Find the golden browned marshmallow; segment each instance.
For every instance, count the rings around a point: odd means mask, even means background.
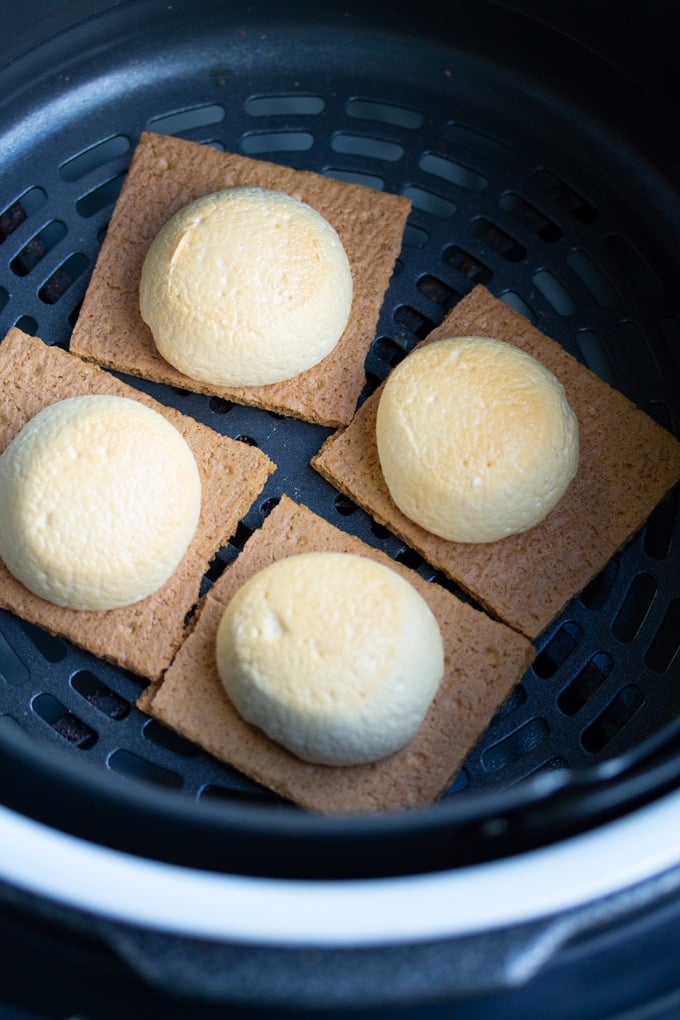
[[[352,304],[353,286],[349,260],[335,229],[313,208],[288,194],[257,187],[233,187],[198,199],[176,213],[161,229],[147,252],[140,281],[140,311],[163,358],[190,378],[224,386],[257,386],[290,379],[321,361],[335,347],[347,324]]]
[[[353,765],[381,759],[404,746],[417,732],[442,679],[444,667],[443,645],[438,623],[422,596],[393,569],[366,557],[348,553],[316,552],[296,554],[269,565],[251,577],[234,595],[221,618],[216,640],[217,668],[225,690],[240,714],[303,760],[327,765]]]
[[[533,527],[556,506],[576,472],[578,461],[578,425],[559,380],[537,360],[509,343],[481,337],[463,337],[438,340],[415,350],[390,374],[381,396],[376,419],[376,439],[381,468],[392,499],[404,515],[434,534],[449,541],[469,543],[492,542]]]
[[[201,482],[194,457],[184,438],[161,414],[130,398],[106,395],[89,395],[68,398],[49,405],[29,420],[0,456],[0,556],[10,572],[35,594],[58,605],[81,610],[107,610],[137,602],[161,587],[176,569],[194,534],[201,507]]]

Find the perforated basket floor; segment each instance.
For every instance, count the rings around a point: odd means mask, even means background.
[[[482,282],[676,434],[680,424],[680,320],[677,283],[680,242],[676,193],[656,166],[657,140],[652,123],[643,128],[642,99],[600,79],[602,68],[586,59],[570,64],[570,91],[559,84],[555,61],[525,35],[510,54],[503,43],[508,25],[500,12],[496,24],[470,14],[447,43],[435,23],[416,35],[396,18],[370,21],[351,14],[306,22],[256,9],[231,18],[221,4],[125,4],[63,32],[5,69],[0,121],[0,335],[15,324],[53,344],[66,345],[139,132],[147,128],[406,195],[414,202],[402,252],[367,363],[371,387],[477,282]],[[680,643],[679,520],[677,500],[669,497],[645,527],[540,639],[535,664],[493,723],[449,793],[508,785],[539,771],[586,766],[630,750],[679,714],[678,649]],[[135,710],[139,680],[3,612],[0,616],[0,726],[17,726],[107,769],[204,798],[269,800],[271,796]],[[148,391],[229,435],[259,445],[280,467],[221,559],[227,561],[261,520],[269,502],[285,492],[430,578],[434,574],[414,554],[325,484],[307,465],[328,431],[188,393],[148,385]]]

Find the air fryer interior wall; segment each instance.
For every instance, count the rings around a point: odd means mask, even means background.
[[[163,4],[148,0],[93,10],[88,4],[47,5],[43,25],[18,21],[18,58],[4,67],[0,122],[3,157],[0,334],[15,324],[51,343],[66,345],[137,136],[148,128],[410,196],[415,205],[366,368],[373,387],[463,294],[482,281],[661,423],[677,432],[680,419],[677,286],[680,214],[667,144],[666,96],[640,87],[639,76],[622,73],[567,36],[501,6],[460,3],[445,8],[323,11],[310,5],[232,7],[206,2]],[[0,618],[0,681],[5,755],[21,776],[3,794],[6,803],[61,828],[137,852],[253,873],[345,874],[351,848],[355,873],[372,874],[434,869],[519,851],[628,811],[678,783],[672,742],[677,731],[678,509],[673,497],[538,641],[536,662],[494,722],[440,805],[409,818],[330,822],[301,816],[134,709],[138,680],[3,612]],[[135,381],[135,385],[220,430],[261,446],[280,467],[221,559],[233,557],[272,499],[287,491],[329,520],[432,577],[431,569],[323,482],[307,465],[328,431],[239,406]],[[289,866],[275,850],[291,843],[308,849]],[[198,837],[191,844],[171,838],[189,818]],[[225,857],[214,852],[214,835],[236,834]],[[251,852],[256,832],[272,837],[268,849]],[[401,835],[400,859],[384,851],[395,833]],[[492,839],[493,820],[503,816],[503,840]],[[49,803],[43,796],[47,772],[55,782]],[[607,59],[630,51],[609,41]],[[318,846],[334,847],[319,864]],[[80,810],[68,795],[78,788]]]

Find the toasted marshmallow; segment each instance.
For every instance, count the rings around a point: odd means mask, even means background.
[[[319,212],[297,199],[283,193],[255,187],[234,187],[200,198],[177,212],[161,229],[146,254],[140,282],[140,311],[163,358],[191,379],[227,387],[256,386],[288,380],[317,364],[335,348],[348,323],[354,289],[350,264],[338,233]]]
[[[578,423],[559,380],[535,358],[510,343],[479,337],[441,339],[416,349],[390,373],[380,398],[376,424],[376,439],[381,469],[392,499],[405,516],[437,536],[454,542],[487,543],[528,530],[544,519],[558,503],[575,474],[579,458]]]
[[[329,765],[355,765],[380,759],[403,747],[417,732],[442,679],[444,664],[443,645],[438,623],[422,596],[394,570],[371,559],[353,554],[319,552],[298,554],[275,562],[251,577],[233,597],[221,618],[216,641],[216,662],[226,693],[242,716],[305,761]]]
[[[183,436],[161,414],[135,400],[109,395],[84,395],[59,401],[40,410],[17,434],[0,457],[0,556],[10,572],[35,594],[55,604],[77,610],[107,610],[134,603],[158,590],[175,571],[195,533],[201,506],[201,482],[195,459]]]

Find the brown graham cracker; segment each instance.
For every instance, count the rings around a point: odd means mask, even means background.
[[[70,351],[106,367],[194,391],[206,393],[329,426],[342,426],[350,421],[365,383],[364,361],[374,335],[382,302],[401,248],[403,230],[412,204],[406,198],[235,154],[217,151],[209,146],[167,136],[143,133],[135,150],[129,171],[117,202],[71,340]],[[175,212],[197,198],[224,188],[243,185],[258,186],[289,193],[315,208],[334,226],[344,245],[352,270],[354,293],[349,322],[335,349],[322,362],[289,381],[250,388],[225,388],[194,381],[176,370],[157,353],[150,331],[139,315],[139,282],[145,254],[159,229]]]
[[[178,429],[191,448],[199,469],[202,487],[202,508],[195,535],[175,574],[155,593],[136,604],[103,612],[72,610],[57,606],[31,593],[0,564],[0,606],[27,620],[149,680],[157,680],[172,659],[183,638],[185,616],[198,601],[201,579],[218,549],[226,543],[276,467],[263,452],[223,436],[174,409],[166,407],[95,366],[14,328],[0,344],[0,452],[40,409],[60,399],[83,394],[112,394],[132,398],[158,411]]]
[[[334,814],[411,808],[429,803],[444,791],[491,720],[533,660],[534,648],[527,639],[377,550],[338,529],[285,495],[203,600],[194,627],[159,686],[149,689],[140,706],[221,760],[308,809]],[[368,765],[337,767],[306,764],[239,716],[220,683],[215,662],[215,637],[221,616],[234,593],[254,573],[276,560],[302,552],[327,551],[355,552],[386,564],[411,582],[426,600],[440,625],[445,649],[445,677],[418,733],[406,747],[385,759]]]
[[[561,380],[580,427],[580,459],[577,473],[560,503],[543,522],[526,532],[493,543],[468,545],[446,541],[427,532],[401,513],[391,499],[380,468],[375,439],[375,422],[380,390],[373,394],[362,406],[349,427],[330,436],[311,463],[320,474],[418,552],[427,561],[455,581],[492,614],[533,639],[542,632],[643,524],[655,506],[680,481],[680,443],[667,431],[508,306],[480,285],[458,303],[423,343],[448,336],[473,335],[492,337],[515,344],[541,361]]]

